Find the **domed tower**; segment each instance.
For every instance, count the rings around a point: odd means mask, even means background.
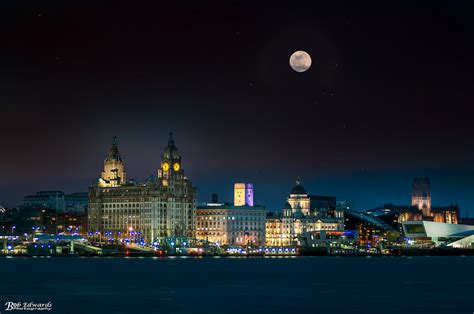
[[[158,171],[158,177],[161,181],[164,186],[168,186],[170,182],[176,179],[183,179],[183,171],[181,165],[181,156],[179,155],[177,147],[175,145],[174,140],[172,136],[172,131],[168,134],[170,135],[167,146],[166,146],[162,156],[161,161],[160,167]]]
[[[301,184],[301,181],[299,177],[296,182],[296,186],[293,187],[287,200],[287,201],[290,205],[292,209],[292,213],[300,212],[304,215],[309,215],[310,213],[310,199],[304,188]]]
[[[104,161],[104,170],[100,179],[98,183],[100,187],[114,187],[126,184],[126,178],[125,165],[119,152],[117,141],[117,137],[114,136],[111,147],[105,160]]]

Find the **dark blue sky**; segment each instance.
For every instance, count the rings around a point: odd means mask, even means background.
[[[123,1],[35,1],[6,1],[1,4],[0,95],[1,113],[0,136],[0,202],[16,205],[23,195],[45,189],[83,191],[99,174],[112,136],[117,134],[130,178],[142,179],[156,172],[168,132],[174,131],[177,144],[182,153],[185,171],[197,186],[201,200],[207,200],[212,192],[231,198],[233,181],[249,181],[255,184],[257,201],[279,210],[298,175],[310,193],[335,195],[340,199],[353,200],[358,209],[372,208],[386,202],[409,203],[411,184],[414,176],[429,176],[432,182],[434,204],[440,205],[458,202],[463,210],[473,208],[473,131],[472,120],[474,56],[474,21],[471,1],[437,2],[416,5],[410,1],[366,2],[360,6],[348,1],[316,2],[241,2],[204,1],[193,4],[132,3]],[[288,58],[294,50],[306,50],[313,58],[312,68],[306,73],[296,73],[288,66]]]

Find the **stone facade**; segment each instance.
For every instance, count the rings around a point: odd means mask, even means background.
[[[262,206],[247,206],[249,205],[236,206],[232,204],[220,203],[215,204],[209,204],[202,206],[198,206],[196,210],[196,239],[205,240],[223,245],[265,245],[265,229],[266,209]]]
[[[130,181],[124,182],[121,176],[113,177],[108,176],[109,166],[109,157],[119,156],[116,140],[112,145],[111,151],[108,158],[104,164],[104,170],[102,178],[93,186],[89,190],[89,234],[96,241],[115,241],[124,240],[132,242],[144,242],[148,243],[164,237],[194,237],[194,210],[196,206],[196,189],[184,174],[181,164],[181,158],[170,133],[170,138],[162,156],[157,178],[150,178],[144,184]],[[125,168],[111,173],[121,173],[125,178]],[[111,158],[116,166],[118,158]],[[119,162],[123,165],[121,157]]]
[[[281,214],[278,214],[272,217],[268,217],[266,223],[266,246],[288,246],[299,245],[298,239],[302,233],[322,230],[329,231],[339,231],[344,230],[343,216],[343,212],[336,209],[336,201],[334,197],[308,195],[298,179],[295,187],[291,190]]]

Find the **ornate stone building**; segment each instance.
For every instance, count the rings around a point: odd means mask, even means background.
[[[117,144],[117,139],[114,135],[112,145],[106,158],[104,161],[104,170],[101,177],[98,181],[98,186],[103,187],[115,187],[123,185],[126,183],[126,178],[125,165],[119,152]]]
[[[415,178],[412,187],[412,206],[416,206],[422,214],[422,219],[429,221],[440,222],[454,224],[458,224],[459,216],[459,208],[457,205],[441,206],[432,207],[431,188],[430,182],[428,178]],[[408,220],[418,220],[416,219],[405,219]]]
[[[149,242],[166,237],[194,237],[194,211],[196,204],[196,191],[189,179],[185,176],[181,163],[181,157],[170,132],[170,138],[161,158],[160,166],[157,172],[157,178],[150,178],[144,183],[125,181],[125,170],[124,163],[119,153],[118,146],[115,138],[104,164],[104,170],[100,179],[89,190],[89,233],[95,241],[112,241]]]
[[[339,231],[344,230],[343,216],[343,212],[336,209],[336,197],[326,196],[308,195],[298,179],[295,187],[291,190],[281,214],[273,217],[269,217],[266,222],[266,245],[271,246],[289,246],[298,244],[298,237],[307,232],[324,230],[329,231]]]

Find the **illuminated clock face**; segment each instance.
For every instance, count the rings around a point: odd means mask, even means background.
[[[164,171],[168,171],[169,169],[169,165],[166,161],[164,164],[163,162],[162,168]]]
[[[174,163],[173,167],[174,171],[179,171],[180,167],[180,164],[178,163]]]

